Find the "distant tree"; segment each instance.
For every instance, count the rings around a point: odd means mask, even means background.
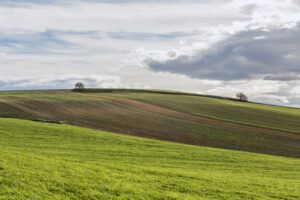
[[[241,101],[247,101],[248,99],[248,98],[244,93],[240,92],[236,94],[236,97]]]
[[[83,83],[79,82],[75,84],[75,90],[82,90],[86,87],[85,86]]]

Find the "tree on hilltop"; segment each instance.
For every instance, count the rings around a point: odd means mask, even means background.
[[[236,97],[241,101],[247,101],[248,99],[248,98],[244,93],[240,92],[236,94]]]
[[[75,84],[75,90],[82,90],[86,87],[85,86],[83,83],[79,82]]]

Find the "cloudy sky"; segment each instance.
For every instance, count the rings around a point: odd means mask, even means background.
[[[82,81],[89,87],[160,88],[234,97],[236,92],[244,91],[252,101],[281,105],[300,107],[300,0],[151,0],[25,0],[0,0],[0,90],[23,89],[45,89],[72,88],[75,82]]]

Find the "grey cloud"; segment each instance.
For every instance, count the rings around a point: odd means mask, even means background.
[[[277,74],[273,75],[268,75],[264,77],[264,80],[271,80],[286,81],[296,80],[300,80],[300,76],[295,74]]]
[[[232,36],[224,41],[218,43],[211,47],[207,50],[198,52],[196,55],[190,56],[180,56],[175,59],[169,60],[164,62],[160,62],[150,58],[145,60],[145,62],[153,71],[162,71],[174,73],[183,74],[193,78],[202,78],[228,81],[233,80],[251,79],[263,76],[266,76],[265,80],[288,80],[293,79],[300,74],[300,28],[297,27],[292,29],[283,29],[270,31],[256,30],[242,32]],[[281,74],[293,74],[293,76],[284,76],[280,77]]]
[[[255,4],[251,4],[244,6],[241,8],[243,13],[247,14],[251,14],[259,7]]]
[[[300,5],[300,0],[293,0],[294,3],[298,5]]]

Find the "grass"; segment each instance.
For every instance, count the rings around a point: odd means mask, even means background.
[[[300,141],[299,126],[300,116],[299,109],[288,108],[232,101],[224,99],[212,98],[169,91],[137,90],[120,90],[88,90],[84,92],[72,92],[67,90],[45,91],[16,91],[0,92],[0,117],[27,119],[43,122],[62,123],[144,137],[178,142],[188,144],[223,148],[295,157],[300,157]],[[253,129],[252,126],[268,127],[268,129]],[[296,132],[294,133],[277,132],[272,129]],[[199,118],[199,116],[206,116],[206,118]],[[231,123],[224,124],[224,120]],[[213,122],[207,119],[214,119]]]
[[[300,134],[300,109],[295,108],[275,106],[248,102],[242,102],[219,98],[202,96],[186,95],[171,95],[152,93],[145,93],[141,94],[132,92],[130,93],[118,93],[108,94],[110,95],[137,100],[161,106],[183,112],[189,113],[195,115],[208,117],[221,120],[250,125],[269,128],[298,133]],[[99,95],[104,95],[100,93]]]
[[[177,200],[228,199],[232,200],[263,199],[300,199],[300,194],[300,163],[299,159],[237,151],[187,145],[122,135],[101,131],[60,124],[46,123],[23,120],[1,118],[0,126],[0,199],[59,199],[63,200],[74,199],[140,199]]]

